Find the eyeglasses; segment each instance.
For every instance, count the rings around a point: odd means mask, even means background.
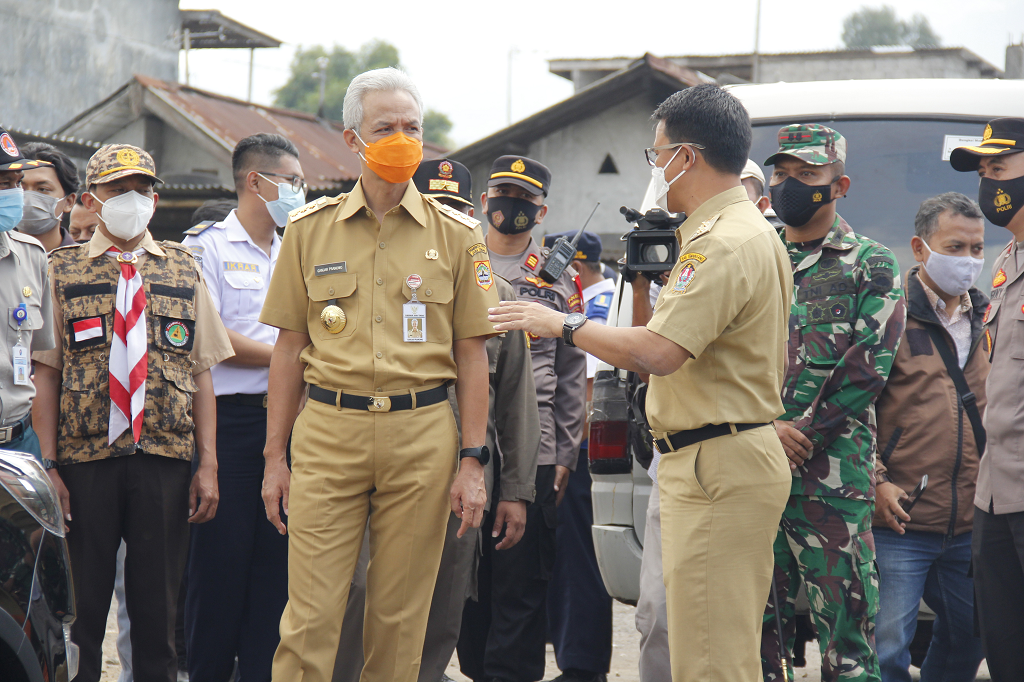
[[[645,155],[648,162],[652,167],[655,166],[658,156],[657,152],[674,149],[686,145],[697,149],[704,150],[705,146],[696,143],[686,142],[680,142],[648,148],[645,149]]]
[[[260,175],[278,177],[286,179],[294,192],[298,193],[300,190],[304,193],[308,190],[308,186],[305,181],[301,177],[294,175],[287,175],[269,172],[259,172]]]

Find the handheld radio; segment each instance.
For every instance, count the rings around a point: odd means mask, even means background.
[[[599,206],[601,202],[597,202],[588,219],[571,240],[567,240],[564,236],[559,238],[552,247],[548,258],[539,274],[542,279],[549,284],[553,284],[575,258],[577,251],[577,242]]]

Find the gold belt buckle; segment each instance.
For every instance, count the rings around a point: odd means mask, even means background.
[[[262,405],[265,410],[268,406],[268,394],[264,394],[263,397],[263,403]]]
[[[9,442],[13,439],[13,434],[14,426],[8,426],[0,428],[0,443],[5,444]]]
[[[391,409],[391,399],[388,397],[368,397],[368,410],[372,412],[389,412]]]

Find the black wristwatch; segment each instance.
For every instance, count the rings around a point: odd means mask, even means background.
[[[58,469],[58,464],[56,460],[51,459],[47,458],[42,458],[42,464],[45,470]]]
[[[465,448],[460,450],[459,455],[460,461],[465,458],[474,458],[478,460],[481,465],[486,465],[489,461],[490,455],[487,445],[473,448]]]
[[[588,320],[587,316],[582,313],[575,312],[567,315],[564,320],[563,325],[562,337],[565,344],[572,347],[576,347],[572,340],[572,334],[584,324]]]

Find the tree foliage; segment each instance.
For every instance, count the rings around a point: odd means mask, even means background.
[[[320,79],[315,75],[320,70],[316,60],[322,57],[327,57],[324,109],[324,117],[340,122],[343,118],[343,104],[346,91],[352,79],[365,71],[389,66],[401,68],[398,49],[385,41],[375,40],[364,45],[356,53],[336,44],[330,51],[318,45],[307,48],[299,48],[292,61],[290,77],[285,84],[274,92],[274,105],[314,114],[318,114]],[[452,127],[452,121],[443,113],[428,109],[424,114],[424,140],[450,147],[448,135]]]
[[[842,40],[847,49],[861,49],[884,45],[904,45],[916,47],[940,46],[940,38],[931,27],[926,17],[917,13],[907,21],[899,19],[893,7],[887,5],[876,8],[864,8],[849,15],[843,22]]]
[[[428,108],[424,115],[423,127],[424,133],[424,140],[448,148],[453,146],[448,134],[451,130],[453,125],[447,114]]]

